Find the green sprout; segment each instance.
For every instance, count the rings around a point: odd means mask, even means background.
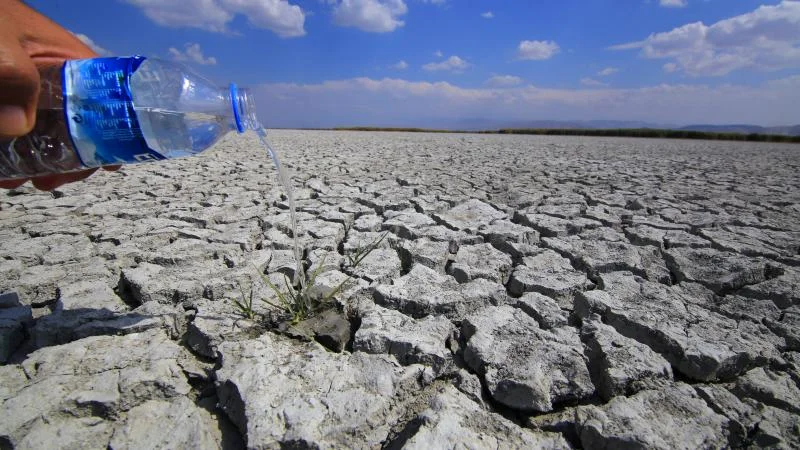
[[[294,288],[290,285],[288,277],[284,274],[284,284],[286,289],[284,292],[270,280],[268,276],[260,272],[259,274],[264,283],[274,292],[278,302],[276,302],[266,299],[261,300],[274,308],[283,310],[290,315],[291,324],[294,325],[304,320],[320,310],[332,300],[334,296],[338,294],[351,279],[347,278],[326,295],[321,298],[317,298],[312,294],[312,290],[316,282],[317,276],[322,272],[327,255],[325,255],[320,262],[317,267],[310,275],[305,283],[300,285],[299,289]]]
[[[383,240],[388,236],[389,232],[387,230],[380,238],[366,246],[357,248],[353,253],[347,255],[350,265],[353,268],[357,267],[363,260],[365,258],[382,243]]]
[[[270,299],[262,298],[263,302],[272,307],[285,312],[289,315],[291,324],[295,325],[318,312],[331,302],[336,295],[340,293],[353,278],[349,277],[344,280],[328,293],[320,298],[312,294],[318,276],[323,270],[327,255],[326,253],[312,273],[308,277],[305,283],[300,283],[299,288],[292,287],[288,277],[284,274],[284,290],[279,287],[254,265],[257,272],[264,283],[274,294],[274,298]],[[377,248],[388,235],[388,231],[379,238],[366,246],[357,248],[352,254],[347,255],[350,267],[355,268],[373,251]],[[253,296],[252,288],[248,297],[242,288],[242,301],[233,300],[242,315],[248,318],[252,318],[256,315],[252,308]]]
[[[241,315],[248,319],[254,319],[256,314],[252,307],[253,303],[253,289],[250,290],[249,296],[246,295],[244,289],[240,282],[239,287],[242,298],[241,302],[233,298],[233,300]]]

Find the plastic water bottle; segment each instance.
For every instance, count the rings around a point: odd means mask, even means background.
[[[226,88],[220,88],[182,65],[157,59],[135,56],[100,58],[66,61],[62,67],[41,73],[42,85],[35,127],[29,135],[0,143],[0,179],[13,179],[68,172],[109,165],[135,163],[167,159],[196,154],[207,149],[229,132],[259,128],[253,99],[249,92],[232,84]]]

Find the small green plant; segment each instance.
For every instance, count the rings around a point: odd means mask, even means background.
[[[324,268],[327,255],[325,255],[315,269],[299,287],[293,287],[285,274],[283,277],[285,290],[276,285],[270,278],[254,266],[264,284],[268,286],[275,295],[275,299],[260,299],[271,307],[285,311],[290,317],[290,323],[294,325],[306,319],[323,308],[353,279],[348,277],[323,297],[314,296],[314,287],[318,276]],[[389,232],[385,232],[382,236],[366,246],[357,248],[353,253],[347,255],[349,266],[353,268],[357,267],[372,251],[376,249],[387,236]],[[252,288],[248,297],[242,288],[242,301],[234,301],[241,314],[248,318],[253,318],[255,314],[252,308],[253,296]]]
[[[249,296],[245,294],[244,289],[240,282],[239,287],[242,298],[241,302],[235,299],[233,300],[240,313],[243,316],[248,319],[252,319],[255,318],[255,312],[252,307],[254,294],[252,288],[250,291]]]
[[[278,301],[277,303],[266,299],[261,300],[274,308],[281,309],[288,313],[291,317],[290,321],[294,325],[305,319],[314,313],[331,300],[335,295],[339,293],[344,286],[351,279],[346,279],[329,293],[321,298],[317,298],[311,295],[312,289],[316,282],[317,277],[324,267],[324,263],[328,255],[326,255],[315,270],[311,273],[305,283],[301,283],[299,288],[295,288],[291,286],[286,275],[283,276],[286,291],[283,291],[270,280],[268,276],[260,272],[259,274],[264,283],[274,292]]]
[[[387,231],[382,234],[380,238],[374,241],[366,246],[357,248],[353,253],[347,255],[349,261],[349,265],[354,268],[358,266],[370,253],[378,247],[387,236],[389,232]]]

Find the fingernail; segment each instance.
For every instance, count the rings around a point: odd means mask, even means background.
[[[23,108],[17,105],[0,105],[0,135],[11,136],[20,136],[26,134],[29,130],[27,114]]]

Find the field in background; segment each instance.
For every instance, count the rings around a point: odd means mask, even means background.
[[[385,131],[443,133],[509,134],[546,135],[613,137],[661,138],[682,139],[715,140],[762,142],[800,143],[800,136],[790,136],[752,133],[748,134],[738,133],[707,132],[701,131],[654,129],[645,128],[639,129],[551,129],[547,128],[521,129],[507,129],[472,131],[416,128],[354,127],[336,127],[335,131]]]

